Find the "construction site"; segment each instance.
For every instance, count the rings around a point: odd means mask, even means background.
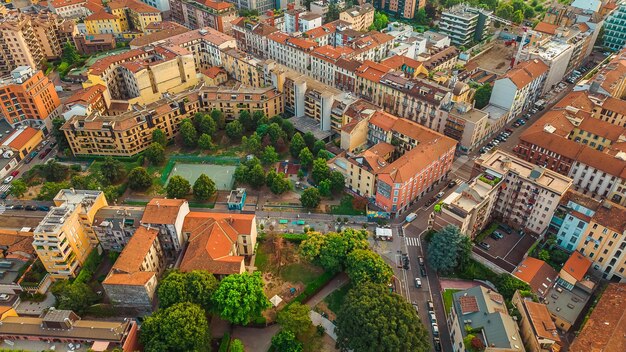
[[[472,59],[471,61],[475,63],[479,68],[485,71],[499,75],[506,73],[511,67],[512,62],[517,52],[518,47],[518,43],[513,40],[513,42],[502,39],[495,39],[491,44],[490,42],[491,48],[484,52],[479,56]]]

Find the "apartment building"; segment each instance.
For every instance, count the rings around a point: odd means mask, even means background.
[[[135,232],[141,225],[141,221],[144,211],[143,207],[113,206],[108,206],[100,208],[95,216],[94,221],[92,225],[100,244],[103,249],[111,251],[121,252]]]
[[[513,227],[525,229],[542,235],[548,227],[555,211],[563,194],[568,190],[572,183],[571,179],[555,172],[520,159],[502,151],[496,150],[477,159],[474,173],[482,173],[485,180],[495,185],[500,189],[494,207],[495,214],[505,222]]]
[[[98,12],[103,9],[102,3],[97,0],[55,0],[48,2],[48,9],[63,18],[83,18],[88,16],[93,13]]]
[[[58,58],[61,54],[62,44],[71,39],[78,32],[73,21],[66,21],[54,14],[44,11],[37,14],[27,14],[14,11],[10,11],[0,17],[0,44],[3,49],[0,53],[0,74],[7,74],[19,66],[29,66],[33,68],[38,68],[44,60]]]
[[[351,28],[358,31],[363,31],[368,30],[373,23],[375,10],[373,6],[369,3],[365,3],[361,5],[356,5],[351,8],[343,10],[340,14],[339,19],[350,24]]]
[[[272,87],[258,88],[248,87],[239,85],[235,87],[206,87],[201,90],[200,95],[203,110],[208,111],[215,109],[222,111],[227,122],[237,119],[242,110],[248,111],[251,115],[258,111],[269,117],[280,115],[284,112],[284,95]]]
[[[557,39],[551,39],[539,46],[529,47],[529,56],[531,60],[539,60],[546,64],[549,68],[545,80],[543,93],[553,90],[556,85],[560,82],[571,69],[570,66],[570,62],[574,49],[574,45],[568,43]]]
[[[96,34],[94,35],[78,35],[74,36],[73,41],[76,48],[78,52],[84,55],[93,55],[100,52],[108,51],[112,50],[116,48],[116,44],[115,37],[111,34]]]
[[[106,114],[111,103],[111,99],[108,91],[104,85],[95,85],[76,91],[65,102],[64,111],[62,115],[66,120],[75,115],[81,115],[86,116],[96,111],[101,114]]]
[[[188,239],[188,235],[183,230],[183,223],[187,215],[190,212],[188,202],[183,199],[154,198],[146,205],[141,222],[142,226],[152,229],[158,229],[158,238],[167,259],[176,258],[179,253]]]
[[[228,2],[233,3],[237,8],[242,9],[250,10],[250,11],[254,10],[258,10],[259,14],[267,11],[272,10],[277,6],[275,1],[271,0],[228,0]],[[281,6],[282,8],[287,7],[285,6]]]
[[[540,60],[535,59],[530,61],[525,61],[519,64],[509,71],[502,77],[497,79],[493,87],[490,103],[510,111],[508,120],[510,121],[521,116],[523,112],[528,111],[543,94],[545,81],[548,73],[548,66]]]
[[[266,87],[272,85],[269,81],[268,72],[275,65],[268,60],[259,59],[242,50],[235,48],[229,48],[221,51],[223,67],[230,77],[245,86],[254,87]]]
[[[486,346],[486,351],[494,351],[501,350],[526,352],[516,321],[509,315],[504,298],[498,293],[482,286],[476,286],[471,288],[454,293],[452,300],[452,305],[447,322],[450,332],[453,350],[461,352],[471,350],[464,345],[464,340],[470,332]]]
[[[311,59],[310,52],[318,45],[314,42],[303,38],[291,37],[284,33],[276,32],[267,36],[268,42],[268,46],[267,57],[300,73],[307,74],[311,67]]]
[[[396,17],[407,19],[413,19],[415,13],[420,9],[425,7],[426,1],[424,0],[374,0],[373,4],[376,9],[383,12],[388,13]]]
[[[50,119],[57,116],[60,100],[53,84],[41,70],[36,71],[29,66],[20,66],[11,71],[10,77],[0,78],[0,112],[6,121],[12,126],[26,126],[39,127],[44,126],[51,127]]]
[[[498,126],[497,117],[490,114],[486,111],[473,108],[470,104],[463,102],[455,104],[448,114],[443,129],[443,134],[458,141],[458,150],[462,153],[467,153],[473,151],[484,142],[488,139],[491,134],[495,131],[493,126]]]
[[[388,212],[396,215],[404,211],[417,200],[446,178],[451,168],[456,148],[456,141],[424,127],[414,122],[391,115],[382,111],[378,111],[369,119],[368,146],[383,142],[396,146],[396,152],[401,156],[389,163],[377,173],[375,202],[377,206]]]
[[[53,279],[64,279],[75,277],[79,268],[85,261],[92,250],[98,243],[98,239],[91,226],[98,210],[108,204],[102,191],[95,191],[63,189],[54,197],[54,205],[34,230],[33,245],[40,260]]]
[[[569,189],[563,197],[560,202],[551,221],[550,228],[550,232],[556,235],[557,245],[568,252],[572,252],[578,248],[596,211],[601,207],[601,202],[590,197]]]
[[[323,15],[311,12],[308,12],[302,9],[290,9],[284,12],[284,19],[283,32],[289,34],[297,32],[305,32],[322,26],[323,20]]]
[[[237,48],[261,58],[268,58],[269,35],[275,33],[279,32],[278,28],[266,24],[259,21],[255,21],[242,17],[232,23],[233,35],[237,43]]]
[[[160,10],[138,0],[114,0],[107,3],[108,12],[104,10],[95,13],[85,18],[84,21],[88,34],[113,34],[119,38],[133,38],[141,35],[146,32],[146,28],[149,24],[162,21]]]
[[[626,42],[626,36],[623,34],[626,33],[626,4],[622,4],[607,17],[604,24],[604,28],[603,45],[613,50],[619,51],[625,48]]]
[[[439,22],[440,32],[448,36],[453,44],[457,46],[471,46],[472,43],[479,43],[487,36],[491,18],[489,18],[492,12],[468,6],[465,4],[460,4],[443,11]]]
[[[570,347],[569,351],[576,352],[582,352],[590,349],[594,350],[615,351],[622,349],[623,345],[622,337],[626,332],[623,322],[626,314],[626,285],[623,283],[609,283],[597,302],[588,319],[576,336]]]
[[[152,311],[157,285],[157,279],[165,268],[165,256],[159,240],[159,230],[155,228],[148,228],[141,226],[134,233],[116,261],[102,284],[105,292],[112,304],[118,307],[132,308],[148,315]]]
[[[180,270],[186,272],[197,270],[205,270],[219,277],[245,272],[245,259],[254,253],[257,237],[257,229],[255,214],[208,213],[200,212],[191,212],[185,217],[183,228],[185,235],[190,240],[180,265]]]
[[[171,16],[173,20],[184,25],[189,28],[194,29],[198,29],[206,27],[212,28],[224,33],[232,33],[232,22],[238,18],[237,8],[231,3],[223,1],[207,1],[185,0],[170,0]]]
[[[623,99],[626,98],[626,49],[623,49],[614,56],[605,67],[600,69],[588,82],[588,89],[619,99]]]
[[[545,304],[533,302],[532,298],[528,297],[522,297],[520,291],[516,291],[511,302],[517,309],[521,316],[521,321],[518,321],[519,328],[522,340],[527,349],[531,351],[542,352],[549,352],[553,351],[553,345],[556,349],[561,345],[561,341],[556,326],[552,320],[549,312]]]

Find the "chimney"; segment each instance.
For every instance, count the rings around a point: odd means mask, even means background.
[[[160,207],[159,201],[156,201],[157,208],[161,208]]]

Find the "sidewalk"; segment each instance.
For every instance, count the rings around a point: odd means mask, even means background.
[[[327,319],[323,317],[318,313],[314,311],[310,311],[310,317],[313,324],[314,325],[320,325],[324,326],[326,334],[328,334],[332,339],[336,341],[337,337],[335,331],[335,326],[332,322]]]

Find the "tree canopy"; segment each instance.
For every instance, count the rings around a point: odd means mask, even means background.
[[[145,190],[152,186],[152,179],[146,169],[142,167],[136,167],[132,169],[128,176],[128,186],[133,190],[139,190],[137,191]]]
[[[71,283],[67,280],[61,280],[54,283],[51,288],[51,291],[56,298],[56,308],[61,309],[73,310],[79,314],[82,314],[86,309],[97,301],[98,297],[86,283],[76,281]]]
[[[272,346],[276,352],[302,352],[303,348],[302,344],[297,340],[295,335],[293,332],[286,330],[282,330],[272,338]]]
[[[149,160],[150,163],[157,165],[162,164],[165,159],[165,150],[162,144],[157,142],[153,142],[145,151],[144,153],[145,157]]]
[[[353,251],[359,249],[368,249],[369,245],[367,241],[367,231],[363,230],[356,230],[351,228],[347,228],[340,233],[334,232],[330,232],[323,234],[317,232],[309,233],[306,240],[302,242],[299,249],[302,256],[315,263],[320,265],[327,271],[336,272],[340,271],[345,267],[347,256]]]
[[[210,336],[209,327],[204,310],[200,306],[187,302],[175,304],[165,309],[160,309],[150,316],[146,318],[142,325],[140,336],[145,351],[150,352],[159,352],[163,351],[182,352],[192,351],[197,352],[210,352]]]
[[[380,255],[370,250],[360,249],[356,249],[347,255],[346,266],[346,271],[352,282],[359,284],[370,281],[371,282],[379,284],[388,284],[393,276],[393,272],[391,268]]]
[[[261,273],[257,271],[253,274],[247,273],[229,275],[221,281],[218,288],[214,293],[212,297],[212,301],[221,317],[235,324],[247,324],[253,319],[260,316],[262,311],[270,307],[271,305],[263,290],[264,284],[261,277]]]
[[[394,293],[390,293],[385,286],[371,283],[366,283],[354,287],[348,293],[337,316],[336,325],[337,345],[341,351],[383,352],[408,351],[418,352],[430,350],[429,336],[412,305],[402,297]]]
[[[290,143],[289,149],[291,154],[294,158],[298,158],[300,153],[302,149],[306,147],[306,144],[302,135],[298,132],[293,135],[293,136]]]
[[[302,194],[300,197],[300,201],[303,207],[312,209],[317,207],[321,201],[321,197],[320,192],[317,188],[310,187],[312,188],[307,188]]]
[[[195,198],[199,200],[207,200],[214,196],[216,192],[216,186],[214,182],[210,177],[203,173],[198,178],[194,183],[193,188],[193,193]]]
[[[317,183],[330,177],[330,169],[325,159],[319,158],[318,158],[313,161],[312,176],[313,180]]]
[[[475,107],[479,109],[481,109],[488,105],[489,103],[492,91],[492,87],[490,83],[486,83],[482,85],[477,89],[476,88],[475,99]]]
[[[277,194],[281,194],[291,189],[291,185],[288,179],[282,173],[278,173],[272,170],[267,173],[266,178],[266,184],[270,189],[272,193]]]
[[[185,198],[190,192],[191,185],[190,185],[189,181],[178,175],[175,175],[170,178],[168,183],[166,187],[166,193],[169,198]]]
[[[311,327],[312,323],[309,313],[311,309],[306,305],[302,304],[299,302],[294,302],[284,309],[278,312],[277,319],[278,323],[286,330],[290,331],[297,335],[307,330]]]
[[[188,273],[176,271],[171,271],[159,284],[157,292],[159,299],[160,308],[166,308],[179,303],[188,302],[196,304],[208,311],[211,309],[211,297],[218,286],[218,282],[214,275],[204,270],[195,270]]]
[[[273,146],[267,145],[269,146],[266,146],[261,155],[261,161],[265,164],[269,164],[277,162],[279,159],[279,154],[278,154]]]
[[[439,272],[445,273],[450,272],[459,265],[468,262],[471,252],[471,242],[469,238],[461,233],[457,227],[449,225],[445,227],[440,231],[435,233],[430,240],[427,251],[427,255],[430,266]]]
[[[209,134],[203,133],[198,140],[198,147],[204,150],[209,150],[213,148],[212,138]]]
[[[374,20],[370,28],[371,29],[379,31],[387,27],[388,22],[389,22],[388,18],[386,14],[382,12],[376,11],[374,15]]]
[[[27,184],[21,179],[17,179],[12,182],[9,189],[9,193],[14,196],[18,198],[22,197],[26,192],[28,188]]]
[[[226,124],[225,130],[227,135],[230,139],[237,140],[241,138],[243,134],[243,126],[237,119]]]
[[[195,147],[197,143],[197,137],[198,139],[197,131],[192,122],[188,119],[184,119],[181,123],[180,128],[180,132],[182,139],[184,147]]]
[[[164,147],[167,145],[167,138],[164,132],[160,129],[155,129],[152,133],[152,141],[161,145]]]
[[[306,147],[302,148],[298,156],[301,166],[308,169],[312,165],[314,158],[313,153],[307,148],[309,147]]]

